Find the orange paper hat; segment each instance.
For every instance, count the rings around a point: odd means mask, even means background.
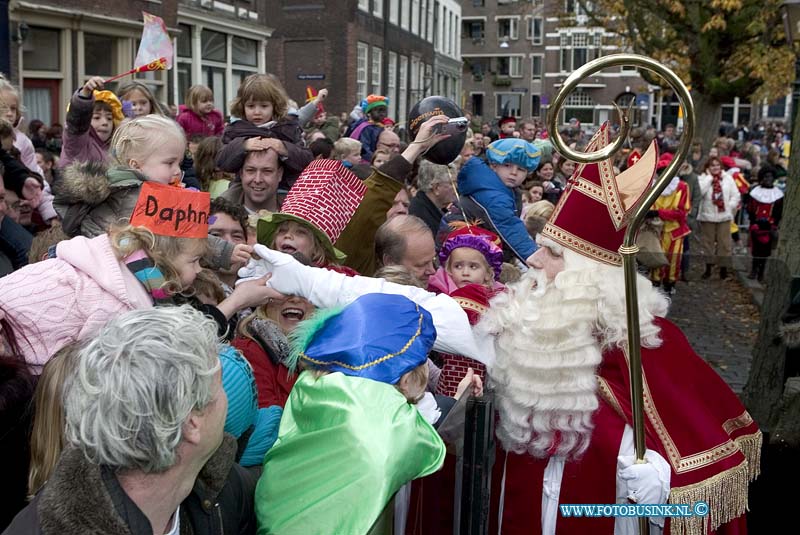
[[[210,205],[210,194],[206,192],[198,192],[152,182],[144,182],[131,218],[130,224],[134,226],[142,226],[148,229],[156,235],[186,238],[207,238],[208,233]]]

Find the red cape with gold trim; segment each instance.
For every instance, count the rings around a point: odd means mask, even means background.
[[[673,532],[691,534],[713,533],[740,534],[746,532],[745,512],[747,505],[748,483],[759,474],[761,438],[760,431],[735,394],[722,380],[692,349],[680,329],[667,320],[657,319],[663,342],[660,348],[642,350],[647,448],[660,452],[672,468],[670,503],[691,503],[702,499],[710,505],[709,517],[672,519]],[[605,352],[599,372],[601,405],[594,417],[595,428],[589,448],[581,460],[566,463],[559,503],[615,503],[616,459],[625,423],[632,426],[628,365],[627,357],[622,350]],[[536,459],[529,455],[507,454],[502,534],[540,534],[542,478],[548,459]],[[613,534],[614,519],[563,518],[558,516],[557,534]],[[499,449],[494,469],[490,533],[497,533],[500,488],[506,453]],[[703,521],[710,522],[708,531],[703,530]],[[664,533],[670,533],[670,520]]]

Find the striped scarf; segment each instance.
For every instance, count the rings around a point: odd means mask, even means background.
[[[716,205],[718,212],[725,212],[725,205],[721,182],[721,175],[712,175],[712,201],[714,205]]]
[[[140,249],[125,258],[123,261],[128,268],[145,288],[152,298],[155,306],[174,305],[173,297],[164,289],[165,281],[163,274],[160,269],[156,266],[144,250]]]

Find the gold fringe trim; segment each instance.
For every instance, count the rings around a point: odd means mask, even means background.
[[[707,502],[709,509],[709,516],[671,517],[671,535],[707,535],[709,526],[712,530],[745,513],[748,507],[748,464],[746,460],[742,463],[713,477],[696,484],[672,489],[669,498],[669,503],[678,504],[693,504],[699,501]]]
[[[734,441],[737,445],[744,455],[748,462],[748,477],[751,482],[760,475],[760,465],[763,436],[760,430],[753,434],[737,437]]]

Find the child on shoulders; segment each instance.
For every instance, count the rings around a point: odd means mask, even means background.
[[[232,120],[225,128],[223,135],[224,146],[218,157],[217,162],[221,170],[231,172],[239,172],[244,163],[248,152],[264,150],[271,148],[277,152],[283,163],[284,169],[281,187],[288,190],[302,171],[313,159],[312,152],[302,145],[302,131],[296,117],[288,115],[288,97],[283,87],[274,75],[264,74],[253,74],[243,81],[231,106]],[[241,183],[238,179],[230,187],[241,187]]]
[[[537,168],[542,152],[536,146],[521,139],[508,138],[493,142],[486,150],[486,162],[478,158],[471,158],[464,166],[458,176],[458,188],[465,217],[471,220],[482,220],[485,226],[498,234],[507,250],[521,262],[525,264],[538,247],[528,234],[524,224],[520,217],[522,200],[519,188],[525,180],[528,174]]]

